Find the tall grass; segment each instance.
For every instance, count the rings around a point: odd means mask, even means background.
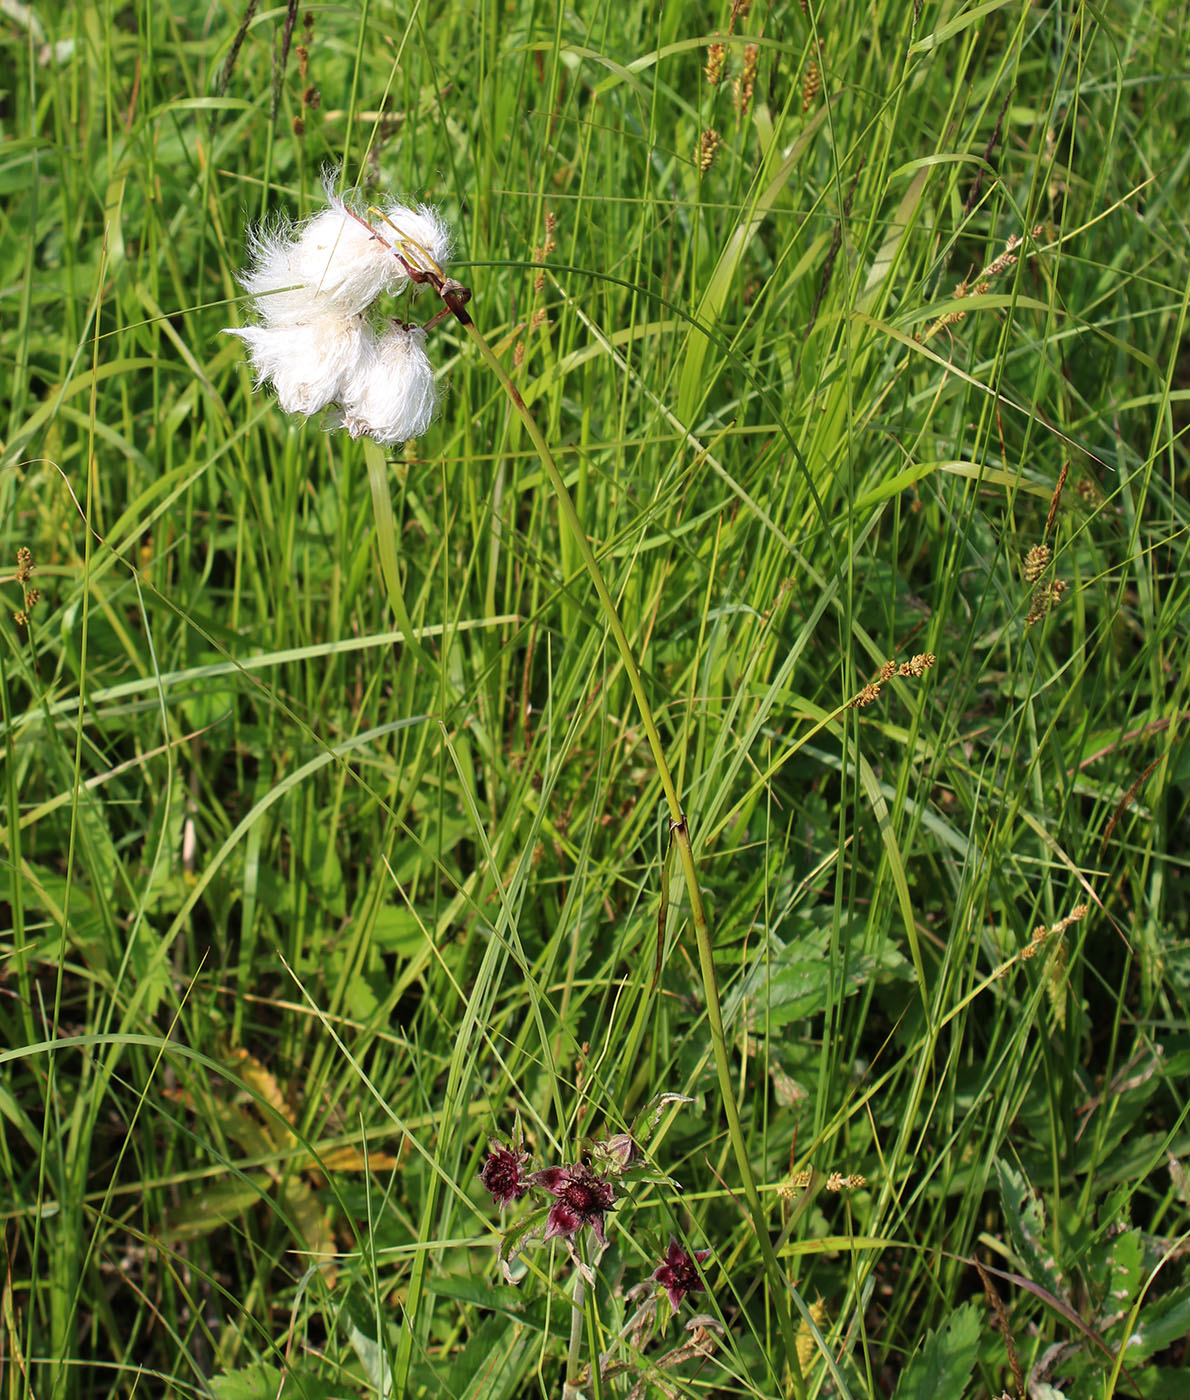
[[[0,936],[1,1371],[5,1395],[647,1396],[1180,1395],[1190,1308],[1187,1279],[1188,671],[1186,16],[1178,4],[745,5],[408,7],[381,1],[296,11],[223,5],[11,7],[5,20],[2,549],[5,929]],[[455,321],[430,332],[447,389],[440,421],[391,458],[279,412],[222,330],[250,314],[237,282],[249,223],[316,210],[327,165],[364,194],[433,201],[453,223],[473,318],[517,388],[575,505],[578,536],[516,403]],[[541,1189],[498,1212],[477,1177],[492,1141],[524,1149],[530,1169],[588,1161],[615,1184],[604,1253],[590,1228],[547,1244]],[[634,667],[687,825],[707,932],[700,940]],[[671,1240],[710,1253],[675,1319],[654,1273]],[[587,540],[624,630],[628,663],[583,551]],[[606,1144],[631,1130],[643,1155],[625,1174]]]

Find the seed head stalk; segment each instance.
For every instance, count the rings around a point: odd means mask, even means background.
[[[480,355],[497,378],[523,422],[553,490],[562,517],[573,538],[600,601],[636,701],[669,810],[671,836],[678,850],[688,893],[715,1064],[731,1143],[747,1204],[771,1286],[780,1334],[797,1400],[802,1400],[804,1391],[787,1292],[788,1286],[772,1245],[738,1113],[721,1011],[709,927],[699,884],[688,826],[632,649],[614,601],[549,445],[504,367],[468,314],[460,307],[450,306]]]

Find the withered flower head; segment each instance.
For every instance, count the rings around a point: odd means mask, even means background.
[[[589,1151],[590,1160],[595,1171],[614,1178],[622,1175],[642,1159],[642,1155],[631,1133],[616,1133],[602,1140],[591,1143]]]
[[[493,1142],[480,1173],[480,1180],[492,1196],[494,1203],[501,1208],[522,1198],[529,1189],[529,1183],[523,1169],[529,1160],[528,1152],[514,1150],[499,1143]]]

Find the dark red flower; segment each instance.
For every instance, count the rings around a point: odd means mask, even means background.
[[[524,1197],[529,1188],[529,1183],[523,1169],[529,1158],[528,1152],[514,1150],[493,1142],[480,1173],[480,1180],[491,1195],[496,1205],[501,1208]]]
[[[678,1311],[681,1300],[687,1294],[704,1291],[704,1284],[697,1266],[710,1256],[710,1250],[696,1251],[692,1257],[671,1237],[663,1262],[651,1275],[651,1279],[662,1284],[667,1292],[674,1314]]]
[[[615,1192],[610,1180],[597,1175],[584,1165],[578,1164],[570,1168],[550,1167],[534,1174],[529,1180],[557,1198],[550,1209],[544,1239],[574,1235],[584,1226],[589,1225],[601,1245],[607,1244],[604,1229],[604,1214],[615,1205]]]

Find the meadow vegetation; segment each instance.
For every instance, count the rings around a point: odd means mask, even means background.
[[[1169,1397],[1185,1397],[1190,1069],[1190,551],[1187,9],[1175,0],[922,0],[423,5],[394,0],[309,5],[110,3],[4,6],[0,510],[3,909],[0,913],[0,1397],[526,1397]],[[284,413],[253,381],[240,340],[247,227],[320,209],[325,167],[369,203],[395,195],[441,209],[476,326],[521,395],[547,453],[464,325],[449,316],[426,339],[445,393],[426,436],[388,452]],[[441,308],[431,290],[389,309],[424,321]]]

